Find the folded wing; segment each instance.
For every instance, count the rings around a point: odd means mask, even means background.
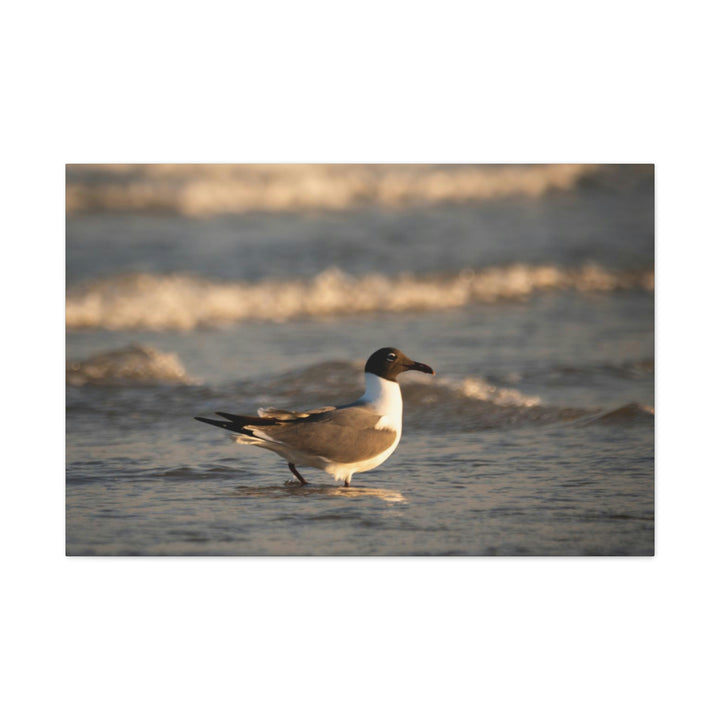
[[[393,429],[376,429],[380,417],[377,413],[364,407],[352,406],[336,409],[323,409],[302,413],[267,409],[265,417],[242,416],[219,412],[224,421],[198,417],[197,420],[264,441],[270,445],[283,445],[311,455],[317,455],[339,463],[353,463],[377,456],[392,446],[398,436]]]
[[[361,461],[378,455],[392,446],[396,438],[395,431],[388,429],[375,429],[380,417],[374,411],[359,407],[345,407],[285,422],[281,421],[275,425],[258,428],[253,432],[253,436],[301,450],[307,453],[324,457],[334,462],[349,463]]]

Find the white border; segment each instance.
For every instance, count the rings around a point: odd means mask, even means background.
[[[237,717],[415,717],[566,718],[649,717],[662,711],[689,717],[708,716],[718,708],[712,659],[718,641],[716,571],[718,483],[714,456],[716,379],[717,151],[714,71],[718,58],[709,4],[693,2],[673,12],[653,3],[624,1],[588,8],[567,2],[484,4],[277,2],[260,8],[212,1],[200,7],[132,1],[102,8],[81,1],[10,10],[11,41],[2,50],[9,78],[6,90],[4,192],[5,281],[3,287],[9,461],[3,506],[5,654],[9,661],[5,716],[45,717],[64,709],[76,718]],[[64,558],[63,203],[64,162],[271,161],[657,162],[657,442],[658,556],[654,559],[289,560],[75,559]]]

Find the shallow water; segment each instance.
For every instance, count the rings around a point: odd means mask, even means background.
[[[194,217],[99,213],[68,216],[67,554],[309,555],[648,555],[654,552],[654,361],[652,269],[652,184],[642,172],[618,168],[618,183],[585,184],[545,195],[419,207],[379,207]],[[284,485],[292,477],[279,456],[234,443],[230,434],[192,420],[217,410],[250,414],[262,405],[301,409],[351,401],[362,393],[362,367],[367,355],[383,345],[394,345],[437,370],[435,377],[409,373],[401,377],[405,406],[403,437],[394,455],[378,469],[354,477],[351,489],[336,486],[332,477],[308,468],[308,487]],[[357,296],[378,291],[389,301],[396,289],[414,300],[389,313]],[[458,287],[479,278],[478,290],[458,298]],[[509,291],[494,295],[487,287],[499,277]],[[79,297],[89,322],[73,322]],[[286,310],[279,313],[272,299],[280,291]],[[349,282],[355,290],[343,305],[342,288]],[[554,283],[543,280],[537,268],[550,268]],[[237,306],[227,310],[227,282]],[[169,272],[194,280],[176,284]],[[517,263],[527,268],[518,282]]]
[[[406,440],[385,469],[358,478],[356,488],[335,487],[325,479],[306,487],[284,486],[285,468],[279,462],[259,464],[211,449],[197,450],[189,463],[157,472],[139,462],[133,467],[122,453],[104,463],[103,480],[96,475],[98,467],[78,468],[78,476],[68,482],[68,547],[70,554],[336,554],[476,554],[483,555],[650,554],[653,546],[652,476],[646,470],[653,457],[644,456],[653,431],[650,424],[642,423],[629,429],[624,425],[622,448],[618,451],[618,429],[569,425],[542,429],[486,432],[480,440],[473,434],[447,439],[418,434]]]

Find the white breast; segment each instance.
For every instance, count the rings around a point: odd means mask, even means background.
[[[366,390],[359,402],[366,403],[381,416],[375,427],[379,429],[392,429],[398,434],[396,445],[402,431],[402,421],[403,405],[400,387],[397,382],[387,380],[372,373],[365,373]]]

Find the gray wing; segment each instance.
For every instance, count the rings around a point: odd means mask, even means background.
[[[273,407],[263,408],[258,408],[257,412],[259,417],[280,420],[289,420],[301,418],[305,418],[311,415],[324,413],[336,409],[335,406],[325,406],[325,407],[304,411],[298,411],[282,409]]]
[[[388,429],[376,430],[375,426],[381,416],[370,410],[360,407],[345,407],[284,422],[268,427],[264,427],[257,429],[265,436],[299,450],[324,457],[335,462],[348,463],[357,462],[377,455],[388,449],[396,439],[395,431]]]

